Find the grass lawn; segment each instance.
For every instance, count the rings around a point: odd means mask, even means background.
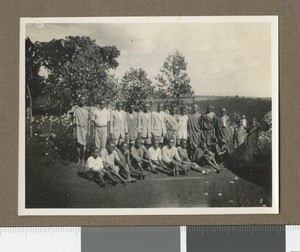
[[[108,184],[103,189],[97,184],[88,180],[84,176],[84,169],[73,162],[67,161],[63,161],[55,156],[55,152],[49,152],[47,156],[41,156],[40,152],[42,151],[38,144],[30,142],[31,147],[26,148],[26,208],[136,208],[159,207],[260,207],[271,205],[271,178],[270,167],[264,165],[253,167],[241,167],[231,170],[224,168],[220,175],[214,172],[206,175],[193,171],[187,176],[172,177],[165,174],[154,174],[148,173],[145,180],[140,180],[135,183],[130,183],[125,186],[121,184],[114,186]]]

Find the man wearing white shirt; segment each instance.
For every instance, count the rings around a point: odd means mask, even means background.
[[[188,120],[189,118],[187,114],[187,110],[185,106],[184,106],[180,108],[180,113],[177,118],[178,118],[178,122],[177,139],[177,144],[179,145],[181,140],[184,139],[186,140],[187,139],[188,131],[187,127],[188,125]]]
[[[151,145],[151,139],[152,135],[151,126],[151,117],[150,104],[148,103],[146,103],[144,107],[144,111],[140,112],[138,118],[138,137],[141,138],[142,143],[147,147]]]
[[[179,170],[182,171],[186,176],[188,173],[188,168],[181,164],[181,159],[175,146],[174,145],[174,141],[173,139],[169,139],[168,142],[168,144],[162,148],[162,159],[165,165],[173,170],[173,175],[179,175]]]
[[[163,111],[164,105],[161,103],[157,105],[157,111],[152,112],[151,119],[151,126],[153,137],[157,137],[160,143],[163,143],[164,139],[164,138],[166,135],[166,125],[165,112]]]
[[[150,165],[153,170],[157,170],[164,173],[171,174],[172,174],[172,169],[168,168],[164,163],[162,159],[161,150],[161,149],[159,146],[159,141],[156,137],[153,141],[153,145],[148,150],[148,154],[150,161]]]
[[[132,145],[133,145],[135,140],[138,136],[138,113],[135,111],[136,107],[132,104],[131,104],[128,109],[127,116],[128,134],[128,142]]]
[[[123,103],[121,102],[117,102],[116,105],[116,110],[113,110],[111,113],[110,126],[110,130],[111,138],[115,143],[117,145],[121,144],[121,142],[126,141],[128,137],[128,130],[127,117],[126,112],[122,109],[123,107]]]
[[[105,169],[106,169],[111,173],[117,177],[125,186],[126,184],[126,180],[119,174],[120,170],[125,168],[121,165],[123,165],[115,149],[115,143],[112,141],[110,141],[107,145],[107,149],[102,150],[100,154],[101,157],[103,161],[103,165]]]
[[[108,135],[107,131],[109,122],[110,120],[110,113],[105,107],[105,102],[101,101],[99,105],[99,109],[95,108],[91,113],[91,119],[94,123],[94,130],[95,146],[101,150],[105,149]]]
[[[242,115],[242,123],[245,129],[247,129],[247,120],[245,115]]]
[[[97,148],[92,151],[92,156],[90,156],[87,160],[85,169],[87,176],[90,180],[94,180],[94,177],[96,182],[99,182],[100,186],[103,187],[105,186],[106,182],[103,178],[105,176],[111,181],[113,185],[116,185],[117,184],[110,174],[104,167],[102,159],[99,156],[100,152]]]

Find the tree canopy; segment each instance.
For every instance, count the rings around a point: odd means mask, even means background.
[[[39,73],[41,66],[40,56],[38,53],[38,46],[32,42],[28,37],[25,42],[26,61],[25,68],[25,77],[27,97],[26,102],[28,103],[30,98],[30,103],[35,102],[36,98],[32,102],[31,98],[32,97],[37,98],[43,94],[44,83],[44,79],[39,75]]]
[[[133,104],[138,102],[139,101],[148,100],[152,98],[153,98],[154,91],[154,87],[152,86],[152,82],[148,79],[147,74],[142,68],[134,69],[135,68],[130,68],[124,75],[121,81],[121,88],[123,97],[128,103]]]
[[[153,85],[145,70],[141,68],[130,68],[124,75],[120,81],[114,76],[113,72],[119,65],[117,59],[121,52],[114,46],[99,46],[95,41],[88,37],[81,36],[69,36],[63,39],[54,39],[48,42],[38,42],[32,43],[28,37],[26,40],[26,76],[27,94],[31,93],[34,101],[40,99],[43,103],[35,106],[39,108],[42,106],[49,110],[56,110],[63,107],[67,107],[71,104],[77,101],[80,96],[86,96],[90,106],[98,104],[100,100],[108,100],[112,102],[118,99],[123,99],[132,104],[147,100],[164,99],[174,100],[178,103],[183,99],[188,100],[193,99],[194,93],[190,84],[190,79],[187,73],[187,63],[184,56],[178,51],[168,55],[156,78],[157,82]],[[43,68],[44,75],[40,73]]]
[[[187,63],[184,56],[178,51],[176,51],[173,53],[168,55],[165,61],[156,78],[157,82],[155,90],[155,95],[160,98],[164,99],[168,98],[169,99],[174,99],[178,103],[183,99],[188,100],[192,100],[194,97],[194,92],[190,84],[190,79],[187,72]]]
[[[112,97],[117,92],[116,81],[115,77],[110,72],[111,69],[115,69],[118,65],[117,58],[121,52],[114,46],[107,46],[101,47],[88,37],[70,36],[59,40],[54,39],[49,42],[35,42],[35,50],[38,57],[38,63],[36,67],[44,66],[48,72],[48,76],[45,80],[44,92],[47,106],[56,107],[61,105],[66,106],[78,99],[80,95],[88,96],[90,104],[98,103],[102,99],[107,99]]]

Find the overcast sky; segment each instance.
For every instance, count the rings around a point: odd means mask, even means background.
[[[60,39],[70,35],[75,36],[88,36],[93,39],[101,46],[114,45],[120,50],[121,54],[118,59],[119,65],[115,73],[120,79],[130,67],[137,68],[142,67],[146,72],[153,83],[164,61],[168,54],[178,50],[184,55],[188,64],[187,71],[191,80],[191,85],[197,95],[216,95],[266,97],[271,97],[271,23],[189,23],[173,24],[169,23],[161,24],[140,24],[136,23],[128,24],[48,24],[40,25],[26,24],[26,35],[33,41],[49,41],[53,39]]]

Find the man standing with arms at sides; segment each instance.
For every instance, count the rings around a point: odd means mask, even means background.
[[[216,129],[215,134],[216,132],[216,137],[219,143],[222,139],[225,139],[227,143],[228,141],[228,130],[230,122],[230,120],[227,114],[227,112],[225,108],[222,108],[220,111],[220,116],[216,117]]]
[[[134,144],[135,139],[138,137],[138,113],[134,110],[136,110],[135,105],[131,104],[130,104],[128,108],[127,116],[128,134],[128,141],[131,145]]]
[[[105,101],[100,101],[99,108],[100,109],[94,109],[91,113],[91,120],[93,121],[94,125],[94,130],[95,146],[101,151],[106,148],[106,144],[108,135],[107,132],[110,119],[110,112],[106,109],[105,105]]]
[[[245,129],[247,129],[247,120],[245,115],[243,115],[241,117],[242,119],[242,123]]]
[[[138,122],[138,137],[141,138],[141,143],[148,147],[151,145],[151,122],[151,118],[150,105],[148,102],[144,107],[144,111],[139,113]]]
[[[72,116],[73,126],[73,135],[77,142],[77,164],[80,165],[84,165],[84,161],[86,150],[86,146],[87,142],[86,140],[90,130],[90,115],[89,117],[90,112],[89,109],[86,105],[85,107],[86,101],[85,97],[82,96],[79,100],[79,106],[75,105],[68,113]]]
[[[161,144],[164,142],[164,138],[166,135],[166,122],[165,124],[166,118],[164,110],[163,112],[164,105],[161,103],[160,102],[157,106],[157,111],[152,112],[151,119],[151,126],[153,138],[157,138],[158,139],[160,144]]]
[[[197,149],[198,145],[201,140],[201,135],[200,120],[201,114],[198,112],[199,108],[197,104],[194,104],[192,107],[192,112],[188,117],[188,131],[190,147],[191,152],[190,155],[191,158],[194,154],[196,149]]]
[[[233,139],[234,149],[236,150],[240,149],[244,149],[245,142],[247,134],[247,132],[243,124],[243,119],[241,118],[238,119],[238,123],[237,125],[234,129]]]
[[[187,136],[188,132],[187,131],[188,117],[186,113],[187,113],[187,110],[185,106],[182,106],[180,109],[180,114],[178,116],[178,121],[179,125],[178,130],[178,136],[177,143],[179,146],[181,139],[187,140]]]
[[[166,135],[167,140],[172,139],[174,139],[175,144],[177,140],[177,138],[178,122],[177,107],[175,106],[171,106],[170,109],[170,114],[166,114],[166,131],[167,137]]]
[[[200,119],[200,125],[202,132],[202,140],[207,144],[205,145],[209,146],[211,145],[211,141],[215,136],[215,126],[216,114],[212,111],[213,107],[214,106],[208,105],[206,109],[206,114],[203,114]]]
[[[110,133],[111,139],[116,143],[114,144],[118,145],[123,141],[127,140],[128,134],[127,116],[125,111],[121,108],[123,108],[123,103],[121,102],[117,102],[116,105],[116,109],[111,112],[110,125]]]
[[[248,162],[255,163],[254,159],[254,155],[257,145],[259,134],[260,128],[260,124],[255,120],[257,119],[253,118],[249,129],[247,130],[248,132],[246,144],[245,156],[245,160]]]

